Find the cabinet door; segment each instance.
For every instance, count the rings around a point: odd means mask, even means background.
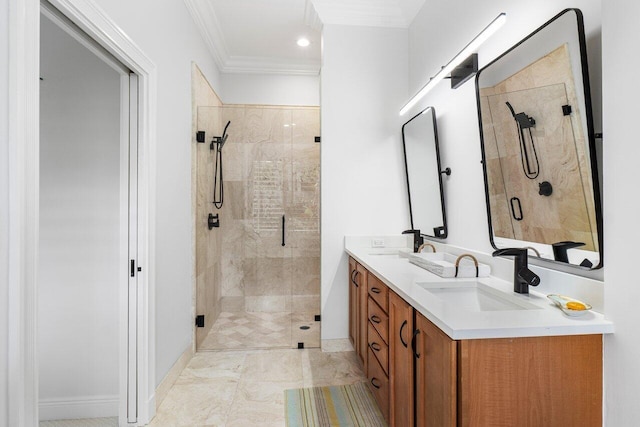
[[[355,350],[357,350],[357,320],[359,319],[358,306],[358,293],[357,282],[355,278],[356,272],[356,261],[350,257],[349,260],[349,278],[348,282],[349,290],[349,338]]]
[[[413,308],[391,290],[389,296],[389,358],[390,402],[389,409],[390,427],[412,427],[414,423],[414,358],[411,346],[413,327]]]
[[[602,427],[602,335],[562,336],[464,340],[459,341],[459,387],[460,425],[465,427],[486,426],[509,426],[528,427],[549,426]],[[638,425],[636,421],[626,425]]]
[[[368,344],[367,340],[368,320],[367,302],[368,296],[368,272],[364,267],[357,263],[356,264],[356,273],[355,277],[357,284],[358,313],[357,324],[357,336],[355,348],[358,355],[365,369],[365,374],[367,371],[367,354]]]
[[[416,427],[443,427],[456,426],[457,396],[456,380],[457,376],[457,344],[421,314],[416,313],[416,334],[414,343],[416,362]]]

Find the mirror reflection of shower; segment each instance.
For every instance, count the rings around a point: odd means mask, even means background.
[[[213,203],[216,208],[221,209],[223,205],[224,197],[223,172],[222,161],[223,161],[222,154],[222,149],[228,137],[227,130],[230,124],[229,120],[224,128],[222,137],[214,137],[211,143],[210,148],[211,150],[215,150],[214,183],[213,188]]]

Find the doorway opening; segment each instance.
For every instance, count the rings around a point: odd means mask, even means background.
[[[43,1],[41,8],[40,33],[40,122],[38,278],[38,409],[41,425],[56,426],[58,420],[92,419],[92,425],[125,425],[138,422],[137,368],[138,229],[138,77],[51,5]]]

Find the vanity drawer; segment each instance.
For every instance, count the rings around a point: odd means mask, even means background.
[[[372,298],[369,298],[367,306],[368,308],[368,320],[375,329],[385,343],[388,343],[388,317],[386,313],[376,304]]]
[[[380,364],[386,374],[388,375],[388,346],[381,338],[371,323],[368,323],[368,346]]]
[[[369,274],[368,287],[368,292],[370,296],[374,299],[383,310],[386,314],[388,311],[388,287],[373,274]]]
[[[389,380],[379,364],[371,349],[368,349],[368,384],[384,417],[388,421],[389,419]]]

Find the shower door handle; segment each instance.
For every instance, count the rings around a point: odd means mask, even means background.
[[[285,215],[283,215],[282,218],[282,246],[285,246]]]

